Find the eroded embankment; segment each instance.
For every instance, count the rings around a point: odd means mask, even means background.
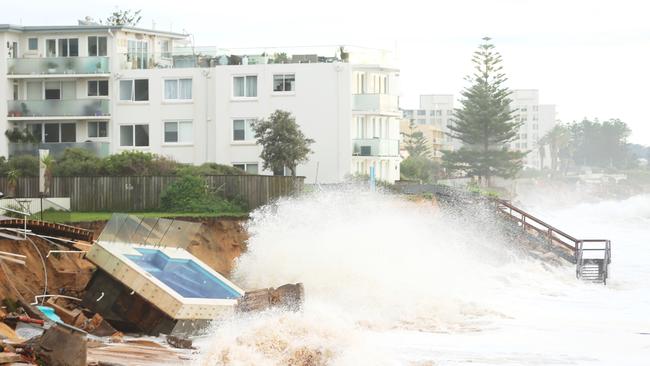
[[[62,294],[80,297],[95,268],[92,263],[82,258],[80,254],[68,253],[47,255],[50,250],[62,249],[39,238],[32,238],[34,245],[28,241],[19,241],[7,239],[0,240],[0,251],[18,254],[26,256],[25,265],[8,262],[0,261],[0,300],[7,298],[14,299],[20,298],[29,302],[34,301],[34,296],[43,294],[45,285],[45,272],[42,265],[44,261],[47,274],[47,293],[52,294]],[[233,268],[234,260],[245,250],[248,235],[244,227],[245,219],[223,218],[203,218],[192,220],[203,222],[200,233],[188,248],[191,253],[215,270],[228,277]],[[105,221],[74,223],[72,225],[92,230],[97,238],[106,224]]]

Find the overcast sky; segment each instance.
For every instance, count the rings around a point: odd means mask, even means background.
[[[142,9],[143,19],[139,25],[150,28],[154,21],[157,29],[189,32],[195,36],[195,45],[214,45],[225,48],[262,46],[329,45],[345,44],[398,50],[401,73],[401,107],[417,108],[419,94],[445,93],[458,94],[465,84],[463,77],[471,71],[471,54],[483,36],[490,36],[503,56],[510,88],[540,89],[540,103],[557,104],[558,116],[563,122],[596,117],[601,119],[620,118],[633,129],[630,141],[650,145],[650,91],[650,20],[650,8],[645,1],[555,0],[536,1],[512,0],[385,1],[381,0],[279,1],[168,1],[152,0],[96,2],[88,0],[54,1],[4,1],[0,23],[31,25],[57,25],[72,24],[87,15],[103,19],[117,7]]]

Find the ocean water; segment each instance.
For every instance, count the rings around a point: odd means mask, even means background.
[[[521,254],[514,243],[505,239],[489,222],[471,223],[484,215],[480,208],[461,217],[451,216],[427,202],[412,202],[388,195],[352,190],[320,191],[255,211],[248,227],[251,236],[247,253],[239,258],[233,280],[245,288],[273,287],[286,283],[303,282],[306,296],[304,312],[294,313],[277,310],[223,320],[216,325],[211,336],[198,343],[200,350],[196,365],[632,365],[650,365],[650,195],[638,196],[619,202],[604,202],[556,207],[538,199],[522,200],[531,213],[579,238],[611,238],[614,254],[608,286],[578,282],[572,265],[554,267]]]

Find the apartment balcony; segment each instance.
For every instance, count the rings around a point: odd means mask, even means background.
[[[374,114],[388,114],[401,115],[398,106],[398,97],[394,95],[382,94],[353,94],[353,110],[355,111],[366,112]]]
[[[107,157],[110,153],[110,146],[109,142],[86,141],[88,142],[72,142],[50,143],[8,143],[8,152],[9,156],[28,155],[38,156],[39,149],[47,149],[55,159],[61,157],[66,149],[71,148],[75,148],[86,149],[98,157]]]
[[[52,119],[56,120],[69,119],[98,119],[102,120],[106,119],[110,116],[108,99],[71,99],[69,100],[16,100],[8,101],[8,120],[18,121],[23,120],[45,120]]]
[[[65,77],[89,77],[106,76],[110,76],[109,57],[100,56],[95,57],[60,57],[38,58],[11,58],[7,59],[8,65],[8,69],[7,73],[9,78],[47,78],[54,77],[58,78]]]
[[[395,157],[399,156],[399,140],[395,139],[389,139],[374,138],[370,139],[353,139],[353,155],[358,156],[374,156]]]

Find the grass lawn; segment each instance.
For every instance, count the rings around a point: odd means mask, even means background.
[[[43,220],[53,222],[58,222],[62,223],[67,222],[79,222],[102,221],[106,221],[110,219],[112,215],[112,212],[74,212],[52,211],[44,212]],[[243,218],[248,216],[248,213],[244,212],[215,212],[199,213],[177,212],[126,212],[129,214],[144,218],[168,218],[191,217],[230,217]],[[40,219],[40,215],[36,214],[31,217],[33,219]]]

